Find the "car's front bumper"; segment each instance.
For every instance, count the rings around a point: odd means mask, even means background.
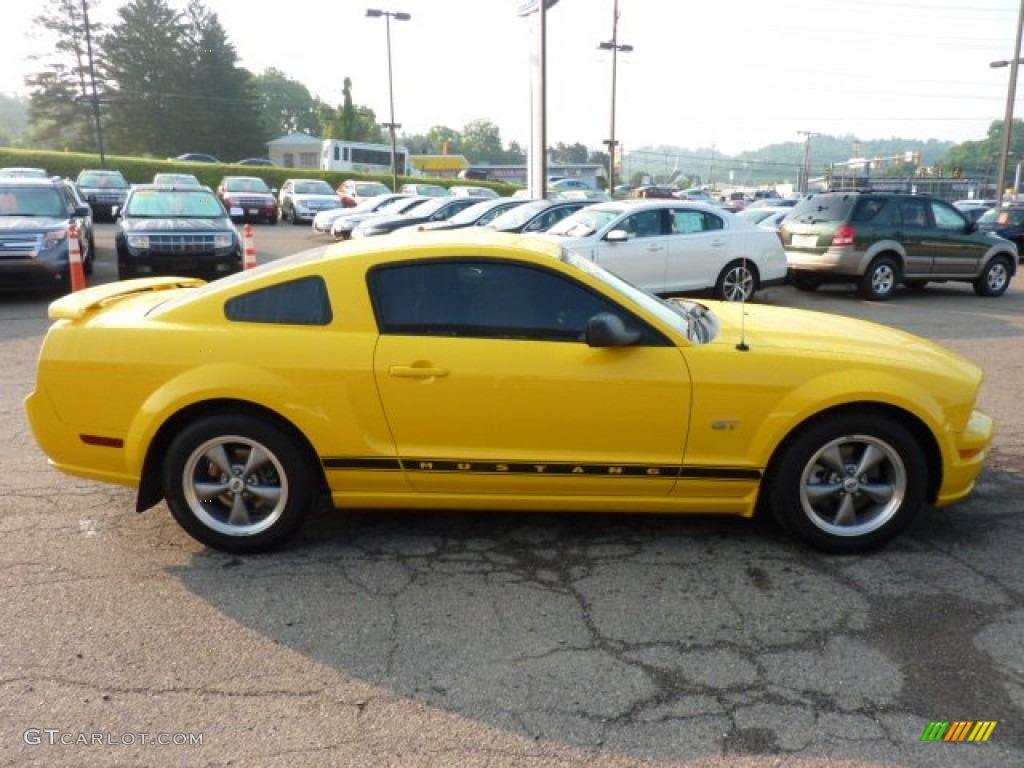
[[[976,410],[972,414],[967,426],[962,433],[947,436],[947,443],[943,452],[946,458],[942,481],[934,506],[943,507],[961,500],[971,492],[990,452],[995,430],[993,419],[986,413]]]

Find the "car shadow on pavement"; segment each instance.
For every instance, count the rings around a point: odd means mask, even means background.
[[[878,760],[887,765],[938,765],[935,751],[922,750],[921,732],[931,719],[997,719],[1002,752],[986,755],[990,766],[1024,765],[1024,648],[1024,574],[1018,566],[1024,531],[1018,503],[1024,483],[1021,475],[988,471],[971,499],[949,510],[929,510],[901,539],[871,556],[831,557],[807,551],[768,523],[723,518],[607,515],[353,512],[317,514],[290,549],[269,555],[241,557],[205,550],[171,573],[201,599],[276,643],[345,674],[415,701],[531,738],[646,758],[700,760],[743,755],[780,755]]]

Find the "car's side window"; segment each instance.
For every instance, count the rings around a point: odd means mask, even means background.
[[[315,275],[266,287],[228,300],[225,306],[225,315],[230,321],[284,324],[289,325],[326,325],[331,322],[333,315],[329,297],[323,278]]]
[[[614,312],[638,329],[643,324],[613,302],[564,276],[538,267],[484,260],[454,260],[450,261],[396,265],[378,268],[370,274],[369,285],[380,331],[384,334],[577,342],[584,342],[588,319],[602,312]],[[652,330],[648,333],[644,336],[661,337]]]
[[[628,216],[615,228],[626,231],[634,238],[656,237],[662,235],[662,213],[660,209],[641,211]]]
[[[958,231],[963,231],[966,224],[964,217],[951,207],[937,202],[932,202],[931,206],[936,225],[939,229]]]
[[[903,225],[913,227],[924,227],[928,226],[928,221],[924,201],[916,200],[906,200],[900,202],[899,208],[900,214],[900,220]]]

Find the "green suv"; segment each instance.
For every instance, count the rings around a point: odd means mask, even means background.
[[[801,200],[783,222],[779,231],[784,244],[791,283],[800,290],[812,290],[827,282],[853,282],[864,299],[885,300],[891,297],[899,284],[918,290],[929,282],[961,281],[971,283],[978,296],[1001,296],[1007,289],[1019,263],[1017,249],[1013,242],[977,230],[956,208],[940,199],[903,193],[869,192],[834,192],[813,194]]]

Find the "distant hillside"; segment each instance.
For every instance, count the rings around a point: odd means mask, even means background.
[[[736,155],[725,155],[710,148],[689,149],[668,146],[646,147],[625,151],[623,176],[631,180],[636,176],[646,174],[659,181],[686,178],[692,184],[705,184],[711,182],[749,186],[783,182],[795,182],[804,159],[805,143],[800,140],[770,145]],[[895,138],[880,140],[859,141],[853,136],[840,137],[822,135],[813,137],[809,144],[808,163],[810,176],[819,176],[827,164],[843,162],[855,157],[876,158],[902,157],[909,152],[920,152],[922,165],[932,165],[947,155],[956,144],[948,141]]]

